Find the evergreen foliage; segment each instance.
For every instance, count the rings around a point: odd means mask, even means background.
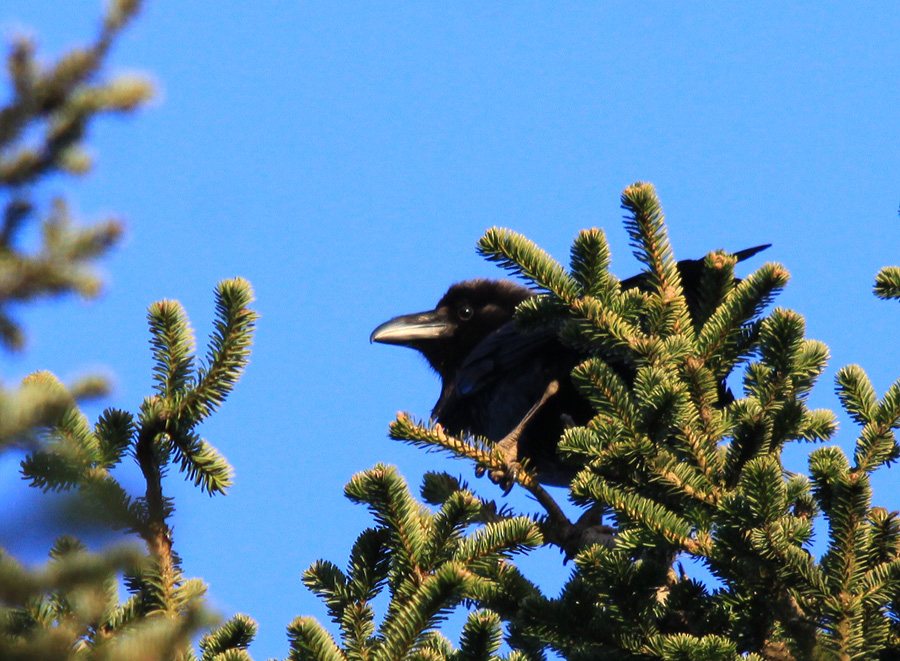
[[[900,298],[900,267],[893,266],[891,267],[884,267],[877,275],[874,290],[877,296],[884,299],[895,298]]]
[[[546,540],[575,555],[575,570],[559,596],[547,597],[534,588],[516,603],[477,600],[509,624],[508,644],[538,658],[550,649],[565,658],[668,659],[871,659],[900,650],[896,605],[900,585],[899,516],[871,503],[870,474],[900,456],[896,438],[900,381],[879,401],[862,368],[850,366],[837,373],[837,391],[843,407],[862,428],[852,462],[837,447],[823,447],[810,454],[810,477],[786,472],[780,458],[786,444],[799,441],[828,441],[837,429],[833,412],[808,408],[807,399],[829,356],[824,344],[806,338],[803,317],[780,307],[764,312],[789,278],[783,266],[769,263],[742,281],[734,281],[734,257],[718,251],[707,256],[695,315],[690,315],[654,187],[639,182],[623,191],[622,204],[635,255],[646,267],[648,287],[624,292],[608,269],[609,253],[601,230],[582,231],[573,245],[570,273],[523,237],[505,229],[488,230],[478,250],[542,292],[516,312],[521,326],[555,324],[564,340],[591,355],[573,371],[573,379],[597,413],[588,425],[566,430],[559,448],[583,467],[571,484],[570,498],[589,513],[604,512],[617,531],[611,540],[589,535],[582,522],[571,524],[527,470],[515,477],[547,510],[537,519]],[[479,469],[493,470],[491,448],[479,439],[449,437],[438,425],[419,424],[403,413],[391,426],[392,437],[475,461]],[[720,584],[705,586],[678,570],[681,557],[690,557],[708,567]],[[828,527],[828,551],[818,560],[810,554],[814,519],[821,513]],[[725,406],[718,405],[720,384],[742,367],[742,393]],[[879,278],[879,294],[888,297],[895,270],[886,269]],[[610,360],[635,366],[635,378],[628,380],[610,366]]]
[[[538,289],[539,295],[522,303],[515,318],[523,328],[554,327],[563,341],[588,355],[571,376],[596,413],[587,425],[566,429],[558,448],[580,468],[568,496],[585,514],[573,523],[525,465],[513,478],[545,511],[521,516],[506,505],[477,496],[463,481],[443,473],[427,473],[417,501],[395,468],[380,464],[351,478],[344,495],[371,510],[375,522],[354,543],[346,569],[321,559],[303,573],[304,584],[324,600],[335,634],[307,616],[289,625],[290,660],[538,660],[553,654],[570,659],[898,659],[900,647],[900,515],[873,504],[872,475],[900,458],[895,432],[900,425],[900,380],[880,398],[862,368],[851,364],[837,372],[836,391],[843,408],[860,429],[852,458],[832,445],[811,452],[808,475],[789,473],[781,461],[787,443],[831,441],[837,428],[833,412],[809,409],[808,398],[829,357],[825,345],[806,337],[802,315],[770,304],[789,279],[784,266],[768,263],[740,282],[734,279],[736,258],[720,250],[707,255],[699,292],[685,292],[654,187],[641,181],[624,190],[621,201],[634,255],[646,268],[646,284],[625,291],[609,269],[611,255],[602,230],[584,230],[573,242],[568,270],[528,240],[510,230],[491,228],[479,242],[478,252]],[[0,549],[0,659],[156,659],[245,660],[257,626],[249,616],[237,615],[211,631],[202,581],[183,576],[169,521],[175,504],[163,493],[161,477],[173,466],[207,494],[225,494],[232,481],[231,467],[197,429],[227,398],[246,365],[256,320],[250,284],[239,278],[221,282],[215,290],[216,322],[202,359],[186,314],[176,301],[154,302],[149,311],[154,389],[134,413],[108,408],[93,425],[79,408],[79,400],[105,392],[105,384],[92,377],[66,387],[48,372],[35,373],[11,390],[0,386],[0,451],[24,442],[32,451],[22,464],[23,476],[42,491],[69,491],[107,523],[136,537],[142,544],[92,554],[74,537],[58,539],[44,568],[28,569]],[[140,8],[138,0],[114,0],[92,45],[66,53],[53,65],[38,64],[30,41],[16,41],[8,58],[12,99],[0,112],[0,341],[6,351],[22,349],[26,334],[10,314],[11,305],[65,292],[94,297],[101,286],[90,265],[115,243],[122,231],[115,219],[84,227],[72,219],[65,202],[57,199],[42,213],[28,195],[43,178],[54,173],[85,174],[91,163],[81,143],[93,118],[106,113],[131,112],[149,98],[152,89],[142,78],[101,79],[104,60],[116,37]],[[404,412],[390,426],[391,437],[470,461],[479,473],[504,470],[503,455],[481,438],[457,438]],[[513,557],[543,544],[559,546],[574,563],[571,575],[558,596],[546,595],[516,568]],[[146,482],[143,495],[130,494],[115,477],[118,465],[134,458]],[[460,604],[470,610],[457,647],[437,631],[442,620]],[[888,266],[876,276],[875,294],[900,299],[900,269]],[[36,220],[42,226],[41,244],[31,252],[20,247],[23,227]],[[688,576],[679,561],[686,557],[707,567],[716,581],[705,584]],[[822,521],[827,550],[818,559],[810,552],[816,519]],[[377,619],[374,602],[386,592],[386,612]],[[722,390],[740,377],[740,392],[725,398]],[[189,641],[204,630],[197,655]],[[628,378],[610,364],[630,366]],[[129,597],[119,598],[120,576]]]
[[[23,331],[9,314],[10,304],[30,301],[40,296],[73,292],[86,297],[96,296],[100,290],[100,281],[90,268],[90,263],[109,249],[122,234],[121,222],[112,219],[85,226],[75,226],[64,199],[56,199],[40,221],[42,244],[30,252],[23,250],[17,242],[26,223],[34,218],[37,211],[28,194],[29,187],[53,173],[83,175],[91,169],[91,160],[82,144],[90,123],[103,114],[133,112],[152,96],[152,86],[144,78],[120,76],[111,80],[98,80],[104,60],[114,40],[139,9],[139,0],[118,0],[110,5],[97,37],[90,45],[69,51],[52,65],[44,65],[36,59],[34,43],[21,37],[13,45],[7,60],[7,69],[12,82],[12,99],[0,112],[0,192],[3,209],[0,241],[0,340],[7,349],[21,349],[24,343]]]
[[[404,480],[392,466],[379,465],[354,476],[344,491],[349,500],[369,506],[377,525],[363,532],[352,549],[347,573],[328,561],[315,562],[304,574],[303,582],[327,604],[329,615],[342,632],[340,645],[314,618],[298,617],[289,627],[292,660],[319,660],[480,659],[519,658],[495,656],[501,640],[500,619],[494,612],[481,610],[470,613],[462,635],[458,651],[433,628],[457,604],[492,598],[522,584],[523,580],[508,561],[510,555],[542,544],[542,538],[533,522],[527,517],[497,516],[493,507],[485,504],[463,485],[429,484],[432,480],[445,481],[443,476],[428,476],[422,491],[446,496],[434,514],[412,497]],[[387,585],[391,599],[386,613],[377,627],[371,602]],[[483,525],[469,534],[466,529],[478,521]]]
[[[205,360],[195,358],[192,330],[182,307],[175,301],[156,302],[148,311],[156,393],[143,401],[138,414],[108,408],[92,426],[79,408],[78,401],[105,393],[106,383],[93,376],[66,387],[48,372],[34,373],[13,389],[0,388],[0,451],[21,443],[33,450],[22,463],[22,475],[43,491],[71,491],[77,494],[74,512],[103,518],[108,524],[136,535],[145,548],[123,547],[92,554],[74,537],[58,538],[44,569],[27,569],[0,548],[0,659],[192,659],[191,637],[213,622],[203,603],[204,583],[183,577],[168,521],[174,505],[162,492],[161,477],[173,463],[206,493],[224,493],[233,477],[226,459],[197,434],[197,426],[220,406],[235,385],[246,364],[257,315],[248,307],[254,298],[249,283],[239,278],[221,282],[215,290],[216,317]],[[8,61],[13,93],[11,103],[0,110],[0,194],[4,209],[0,235],[0,342],[7,351],[24,347],[24,331],[10,316],[9,307],[44,296],[74,293],[84,297],[97,296],[101,284],[90,265],[116,242],[123,229],[116,219],[85,226],[75,223],[64,201],[58,198],[41,220],[29,195],[44,178],[55,173],[85,174],[91,164],[81,144],[90,123],[101,114],[133,111],[151,96],[151,87],[145,80],[128,76],[100,82],[103,62],[114,39],[140,8],[137,0],[112,1],[94,43],[66,54],[50,67],[37,62],[32,43],[22,38],[13,45]],[[200,641],[202,660],[249,658],[245,651],[257,627],[247,616],[236,616]],[[129,457],[136,461],[147,483],[144,495],[130,495],[115,476],[115,468]],[[40,221],[41,244],[29,252],[20,239],[28,223]],[[120,602],[119,575],[130,597]]]
[[[147,557],[120,550],[93,557],[75,540],[61,539],[51,553],[50,576],[72,576],[68,579],[39,579],[14,564],[6,555],[10,592],[4,596],[2,615],[7,627],[0,626],[0,650],[7,648],[11,658],[38,658],[52,647],[57,658],[189,658],[189,635],[212,622],[201,601],[207,588],[200,580],[184,578],[168,521],[174,505],[162,492],[161,478],[171,464],[177,465],[186,476],[208,493],[224,493],[231,482],[231,467],[212,445],[198,436],[194,428],[225,399],[245,366],[256,315],[249,307],[253,294],[248,282],[236,279],[219,283],[216,292],[218,318],[205,363],[200,366],[194,355],[192,330],[179,303],[165,300],[151,306],[149,314],[157,394],[144,400],[138,417],[119,409],[107,409],[93,427],[70,396],[68,407],[42,428],[42,444],[22,462],[22,475],[43,491],[77,490],[85,508],[115,527],[136,534],[146,546]],[[239,615],[205,638],[201,645],[202,659],[245,658],[246,648],[255,631],[255,622]],[[117,481],[113,469],[126,457],[135,458],[146,481],[145,495],[134,497]],[[119,604],[116,572],[124,571],[129,600]],[[66,389],[48,373],[33,377],[64,393]]]
[[[152,85],[141,77],[121,76],[108,80],[101,79],[103,61],[118,35],[139,10],[138,0],[119,0],[110,4],[96,39],[87,46],[69,51],[52,64],[38,62],[33,42],[23,37],[14,42],[6,61],[11,83],[11,100],[0,111],[0,261],[0,346],[7,350],[21,351],[25,343],[24,331],[9,312],[13,306],[47,296],[74,293],[83,297],[94,297],[102,290],[100,281],[90,264],[109,250],[123,234],[120,220],[109,219],[89,225],[76,224],[64,199],[56,198],[43,212],[30,197],[39,181],[56,173],[83,175],[91,169],[91,161],[82,144],[90,125],[98,117],[112,113],[130,113],[144,104],[152,95]],[[31,433],[49,420],[57,418],[69,405],[69,395],[80,397],[102,394],[107,386],[95,376],[73,385],[68,393],[40,377],[8,390],[0,381],[0,447],[33,438]],[[29,223],[40,222],[40,244],[32,249],[23,247],[22,234]]]

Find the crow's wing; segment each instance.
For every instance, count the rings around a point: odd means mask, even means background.
[[[464,361],[456,378],[455,387],[459,395],[469,395],[503,378],[512,371],[519,371],[522,367],[538,361],[550,354],[559,351],[560,345],[556,330],[551,328],[527,332],[517,329],[513,320],[492,333],[478,344]]]
[[[441,395],[433,410],[433,416],[452,432],[465,431],[497,441],[509,433],[540,398],[550,380],[557,378],[560,371],[567,376],[575,363],[558,339],[556,331],[552,329],[525,332],[517,330],[514,322],[509,322],[480,342],[464,361],[454,381],[444,385]],[[558,431],[553,436],[553,448],[559,435]]]
[[[689,291],[693,288],[699,287],[700,279],[702,275],[704,259],[686,259],[678,262],[678,266],[682,279],[682,286]],[[647,292],[649,285],[649,276],[646,271],[621,281],[622,290],[636,288]],[[737,262],[741,262],[769,248],[772,244],[764,244],[732,253],[736,257]]]

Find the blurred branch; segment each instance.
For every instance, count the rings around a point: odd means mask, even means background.
[[[93,165],[83,143],[90,125],[101,115],[131,113],[146,103],[154,92],[149,80],[129,74],[106,80],[100,78],[105,59],[116,37],[138,11],[140,4],[137,0],[113,1],[92,44],[69,51],[49,66],[37,61],[34,43],[25,37],[15,38],[6,61],[12,94],[9,103],[0,110],[0,235],[0,344],[8,350],[22,350],[26,335],[10,314],[10,307],[45,296],[74,293],[86,298],[97,296],[102,283],[90,265],[105,254],[122,236],[122,222],[112,218],[89,225],[76,224],[65,200],[57,197],[46,212],[40,213],[30,198],[33,188],[56,174],[85,175]],[[40,224],[39,245],[26,248],[23,235],[27,225]]]

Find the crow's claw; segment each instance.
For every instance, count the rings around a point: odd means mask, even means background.
[[[522,469],[522,465],[518,462],[514,461],[507,464],[506,469],[490,471],[489,478],[492,482],[500,486],[503,490],[503,495],[508,495],[515,483],[519,474]]]

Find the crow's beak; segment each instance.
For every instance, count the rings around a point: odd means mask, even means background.
[[[446,310],[439,309],[430,311],[399,316],[392,319],[378,326],[370,335],[370,342],[374,342],[412,347],[420,343],[447,337],[453,332],[454,326],[450,323]]]

